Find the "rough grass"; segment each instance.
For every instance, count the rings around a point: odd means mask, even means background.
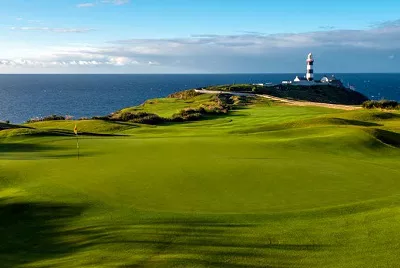
[[[185,108],[194,108],[208,101],[212,101],[214,95],[203,94],[201,95],[196,95],[193,97],[188,99],[186,98],[165,98],[155,99],[149,100],[139,106],[132,107],[123,109],[118,113],[131,112],[143,112],[154,113],[162,117],[170,118],[174,114]]]
[[[269,103],[255,102],[234,110],[229,114],[195,122],[155,126],[147,126],[95,120],[44,122],[27,125],[30,131],[46,133],[58,130],[72,133],[74,124],[87,133],[117,134],[126,136],[104,137],[80,136],[80,160],[76,155],[76,138],[68,136],[26,135],[14,136],[10,132],[18,129],[0,131],[0,233],[0,266],[7,267],[397,267],[400,244],[400,150],[392,144],[398,142],[400,120],[399,113],[360,110],[347,112],[315,107],[280,106]],[[162,111],[174,112],[188,103],[173,98],[170,103],[159,105]]]

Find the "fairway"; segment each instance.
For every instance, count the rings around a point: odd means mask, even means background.
[[[196,122],[174,123],[155,126],[97,120],[46,122],[29,124],[20,129],[0,130],[0,209],[1,223],[0,266],[5,267],[397,267],[400,243],[400,113],[396,111],[346,111],[315,107],[299,107],[261,101],[218,116],[211,116]],[[156,112],[159,106],[162,116],[169,116],[192,103],[197,104],[210,99],[202,95],[191,102],[160,99],[142,106],[142,110]],[[77,156],[75,136],[50,134],[72,132],[75,123],[80,131],[97,135],[80,136],[80,159]],[[138,106],[126,110],[137,111]]]

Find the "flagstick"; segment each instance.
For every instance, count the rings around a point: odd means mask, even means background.
[[[80,151],[79,142],[78,135],[76,135],[77,143],[77,147],[78,157],[78,161],[80,157]]]

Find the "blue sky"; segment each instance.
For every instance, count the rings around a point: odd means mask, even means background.
[[[350,0],[322,1],[310,0],[306,1],[284,0],[279,1],[251,0],[244,1],[238,0],[92,0],[0,0],[0,73],[218,73],[241,72],[275,73],[284,72],[303,72],[307,52],[314,52],[316,59],[316,72],[400,72],[400,0],[364,1]]]

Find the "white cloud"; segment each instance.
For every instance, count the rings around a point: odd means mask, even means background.
[[[45,32],[62,33],[84,33],[89,32],[94,30],[95,29],[83,28],[59,28],[41,27],[11,27],[10,29],[14,31],[41,31]]]
[[[388,57],[390,60],[394,60],[395,59],[395,55],[391,55]]]
[[[160,63],[155,61],[150,61],[149,60],[148,65],[160,65]]]
[[[129,0],[103,0],[100,2],[108,4],[121,5],[127,4],[131,1]]]
[[[130,58],[126,57],[109,57],[108,62],[107,60],[106,64],[109,64],[117,66],[122,66],[136,64],[134,65],[139,64],[139,62]]]
[[[15,60],[0,59],[0,67],[42,67],[46,68],[51,67],[57,67],[80,66],[110,66],[108,65],[116,66],[120,66],[137,65],[142,64],[137,61],[128,58],[120,57],[109,57],[109,58],[101,61],[91,60],[73,60],[65,61],[61,60],[55,61],[44,61],[24,59],[13,59]]]
[[[95,5],[95,3],[80,3],[82,4],[78,4],[77,7],[80,8],[94,7]]]

